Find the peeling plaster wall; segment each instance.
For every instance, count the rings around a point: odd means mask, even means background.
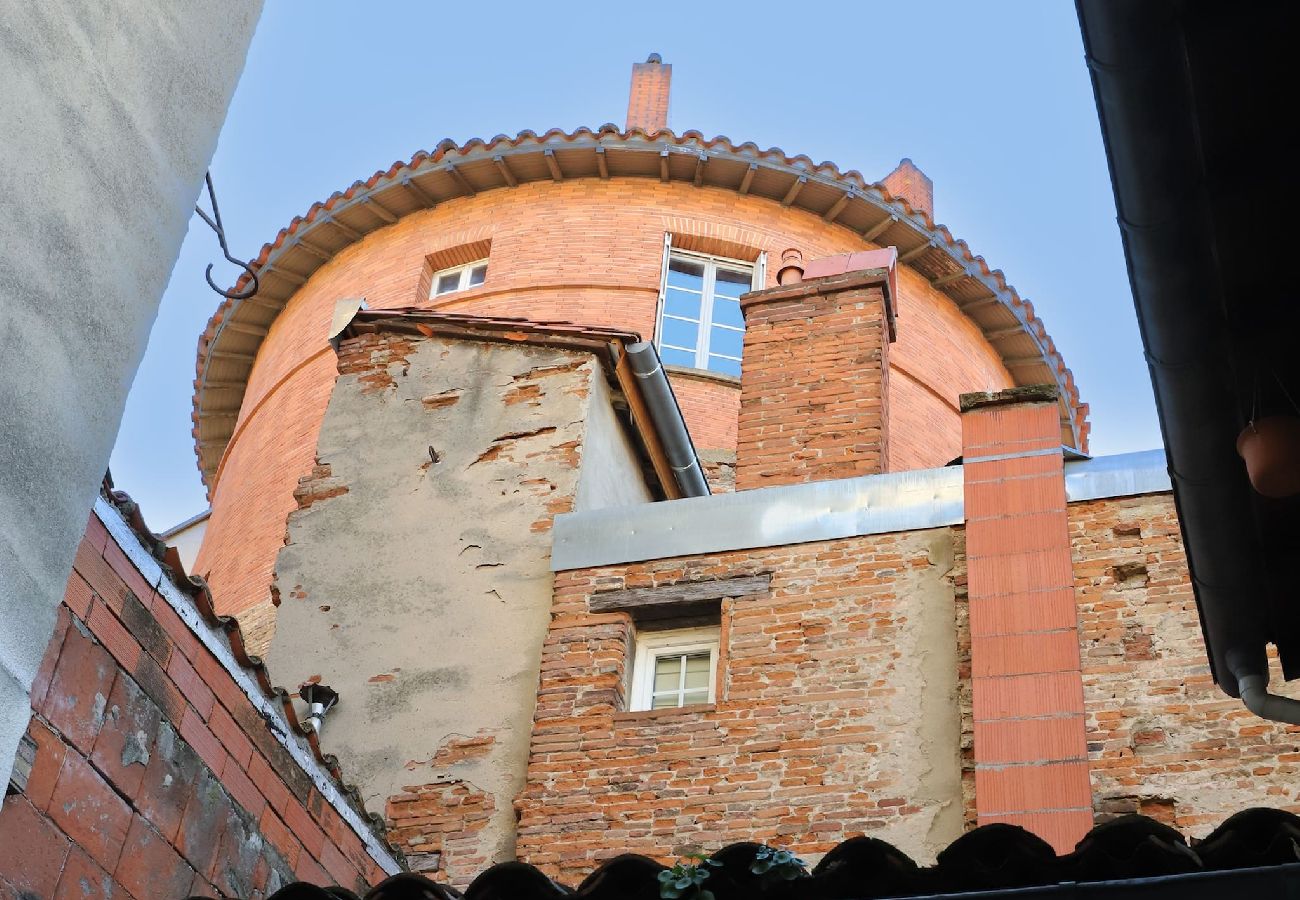
[[[523,787],[541,651],[551,614],[550,525],[552,515],[570,509],[578,489],[584,433],[598,435],[611,459],[617,446],[601,423],[603,373],[591,354],[517,345],[366,335],[340,346],[339,375],[320,434],[315,470],[298,486],[299,509],[289,518],[288,543],[278,556],[276,584],[282,604],[268,662],[287,685],[317,678],[340,691],[341,701],[324,724],[323,747],[337,756],[373,810],[386,807],[393,837],[417,867],[461,883],[493,862],[514,857],[514,798]]]
[[[958,658],[952,532],[946,528],[661,560],[557,573],[553,621],[546,641],[526,792],[521,799],[519,854],[551,875],[574,884],[616,850],[666,857],[695,845],[710,850],[732,841],[759,840],[790,847],[811,862],[847,837],[865,833],[886,839],[920,861],[929,861],[962,832]],[[625,712],[633,623],[624,613],[591,613],[589,600],[594,594],[771,573],[770,593],[724,602],[717,702],[712,706],[639,712]]]
[[[585,510],[650,502],[653,498],[646,484],[633,447],[627,432],[614,411],[607,382],[602,378],[592,378],[592,397],[582,452],[582,466],[574,509]]]

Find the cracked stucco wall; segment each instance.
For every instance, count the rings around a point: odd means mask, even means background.
[[[491,863],[515,857],[515,797],[523,787],[541,653],[551,611],[550,524],[553,515],[571,509],[583,483],[589,504],[639,502],[649,495],[625,484],[642,478],[613,414],[601,367],[590,354],[553,348],[365,334],[341,345],[338,378],[319,437],[316,468],[300,485],[275,574],[281,605],[267,663],[286,685],[318,678],[338,690],[342,700],[324,723],[322,747],[336,755],[372,810],[386,808],[392,836],[418,868],[437,871],[439,877],[461,884]]]
[[[0,413],[0,633],[0,773],[7,782],[15,748],[29,720],[31,683],[54,627],[57,609],[120,423],[126,395],[142,355],[164,288],[179,251],[262,6],[261,0],[237,0],[223,4],[41,2],[5,4],[0,35],[0,68],[5,72],[0,126],[5,155],[0,172]]]

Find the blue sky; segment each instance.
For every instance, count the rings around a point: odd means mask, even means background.
[[[631,64],[656,51],[675,68],[669,127],[774,146],[880,179],[906,155],[934,179],[936,217],[1005,274],[1042,317],[1092,409],[1094,454],[1159,447],[1160,439],[1128,285],[1097,119],[1072,1],[1044,0],[773,3],[541,4],[455,4],[268,0],[211,167],[233,254],[247,259],[311,203],[442,140],[623,122]],[[137,498],[152,528],[162,529],[206,508],[193,450],[189,421],[196,340],[220,298],[204,284],[203,269],[221,256],[213,233],[195,216],[171,279],[130,397],[111,463],[117,485]],[[213,275],[234,275],[223,262]]]

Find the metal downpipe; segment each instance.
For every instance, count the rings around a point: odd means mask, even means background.
[[[652,343],[643,341],[628,345],[626,349],[629,365],[639,384],[654,426],[658,433],[679,489],[684,497],[709,496],[710,490],[685,423],[660,359]]]

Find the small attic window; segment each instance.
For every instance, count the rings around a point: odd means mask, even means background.
[[[632,670],[632,692],[630,710],[634,711],[680,707],[713,703],[715,698],[716,676],[719,648],[719,626],[648,633],[637,636],[635,657]]]
[[[431,283],[431,298],[464,290],[481,285],[485,282],[488,265],[488,259],[481,259],[465,264],[433,272]]]

